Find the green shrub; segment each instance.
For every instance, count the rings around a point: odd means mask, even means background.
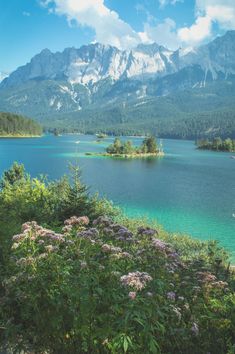
[[[184,260],[172,245],[159,239],[157,231],[148,227],[138,226],[137,230],[127,228],[106,217],[100,217],[91,223],[87,217],[73,217],[66,220],[64,228],[56,232],[40,227],[35,221],[23,224],[21,233],[13,237],[10,262],[1,286],[1,340],[9,350],[44,353],[162,353],[203,354],[209,352],[213,354],[232,353],[235,329],[235,297],[232,291],[232,275],[220,264],[215,272],[214,265],[202,260]]]
[[[57,353],[112,353],[213,354],[234,354],[235,312],[235,299],[234,295],[235,279],[229,269],[227,253],[215,242],[202,242],[183,235],[169,234],[158,225],[149,225],[148,220],[135,220],[126,217],[109,202],[90,195],[87,188],[81,182],[79,169],[73,168],[72,179],[64,178],[54,182],[48,182],[44,177],[31,178],[21,165],[14,164],[12,168],[4,174],[0,186],[0,345],[0,350],[7,349],[14,352]]]
[[[0,185],[0,258],[5,257],[8,253],[9,242],[11,235],[20,231],[21,224],[29,220],[34,220],[41,224],[53,227],[57,227],[61,225],[66,218],[72,215],[88,215],[91,220],[105,213],[111,216],[118,215],[118,209],[113,207],[111,203],[104,199],[99,199],[97,195],[90,197],[88,189],[81,181],[80,176],[80,170],[76,167],[71,166],[71,178],[64,177],[57,181],[50,182],[43,176],[36,178],[32,178],[24,171],[24,166],[14,163],[12,167],[4,173]]]

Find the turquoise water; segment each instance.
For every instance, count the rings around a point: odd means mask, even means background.
[[[24,163],[28,171],[34,176],[45,173],[51,179],[58,178],[68,172],[68,162],[77,163],[82,167],[84,181],[91,186],[91,191],[96,191],[112,200],[116,204],[124,208],[128,214],[134,216],[143,215],[155,219],[168,230],[184,233],[188,233],[200,239],[217,239],[228,249],[232,252],[233,259],[235,259],[235,219],[232,215],[235,211],[235,160],[230,158],[232,154],[196,150],[193,142],[189,141],[167,140],[163,141],[166,157],[159,159],[138,159],[128,160],[86,156],[84,152],[96,152],[103,151],[105,147],[112,142],[112,138],[105,139],[103,143],[97,144],[94,136],[67,135],[59,137],[49,136],[32,139],[0,139],[0,174],[15,161]],[[143,139],[137,138],[132,138],[134,144],[140,144]]]

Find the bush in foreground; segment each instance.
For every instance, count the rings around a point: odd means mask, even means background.
[[[91,223],[88,217],[78,217],[74,216],[64,221],[64,227],[56,232],[40,226],[35,222],[28,222],[22,225],[22,232],[13,237],[9,264],[0,289],[1,297],[1,340],[10,350],[43,353],[163,353],[202,354],[233,353],[235,326],[235,297],[233,291],[233,278],[221,260],[214,261],[208,254],[206,259],[185,257],[180,252],[180,248],[162,240],[155,229],[141,225],[128,228],[114,221],[110,218],[100,216]]]
[[[209,353],[213,354],[234,353],[234,277],[230,274],[226,253],[214,242],[202,242],[186,236],[168,233],[158,226],[149,225],[146,220],[134,220],[127,218],[109,202],[89,195],[87,188],[81,182],[78,168],[73,168],[72,180],[63,178],[55,182],[49,182],[44,178],[31,178],[25,171],[22,165],[14,164],[10,170],[5,172],[0,183],[0,351],[4,346],[14,352],[20,351],[40,353],[131,353],[200,354]]]

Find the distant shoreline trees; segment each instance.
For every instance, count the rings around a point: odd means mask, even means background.
[[[0,112],[0,137],[8,137],[38,136],[42,134],[42,129],[40,125],[36,122],[31,119],[15,114],[3,112]]]
[[[235,152],[235,140],[233,140],[229,138],[223,140],[219,137],[217,137],[212,140],[205,139],[197,141],[196,144],[198,149],[212,150],[214,151]]]

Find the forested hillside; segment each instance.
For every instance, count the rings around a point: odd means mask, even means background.
[[[89,108],[76,112],[51,114],[49,121],[46,115],[38,118],[48,129],[57,127],[62,131],[77,131],[87,133],[94,133],[98,131],[103,131],[109,134],[122,135],[144,134],[148,133],[163,137],[186,139],[211,138],[219,136],[223,138],[235,138],[235,80],[222,81],[212,82],[203,88],[196,88],[175,93],[164,97],[144,98],[140,100],[131,100],[124,105],[121,101],[115,104],[107,104],[99,107],[95,104]]]
[[[42,129],[39,124],[30,119],[26,118],[22,116],[10,113],[0,112],[0,136],[32,136],[41,135],[42,133]]]

